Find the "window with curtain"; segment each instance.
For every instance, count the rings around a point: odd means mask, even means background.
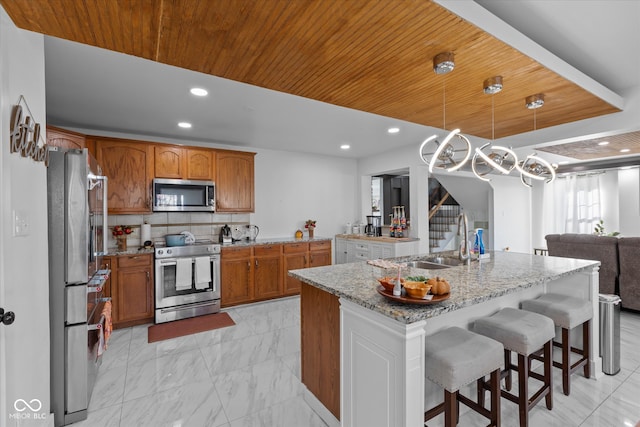
[[[602,217],[601,204],[601,172],[592,174],[574,175],[558,178],[553,186],[546,186],[544,197],[545,202],[544,223],[545,234],[556,233],[576,233],[589,234],[593,233],[595,226]]]

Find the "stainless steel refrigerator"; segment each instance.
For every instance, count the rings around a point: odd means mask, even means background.
[[[48,197],[49,277],[50,315],[51,409],[55,416],[55,426],[66,425],[86,418],[90,397],[101,360],[98,354],[100,339],[109,316],[104,309],[106,300],[103,296],[102,288],[109,274],[109,270],[101,270],[102,256],[106,254],[107,210],[106,197],[107,181],[96,162],[86,149],[80,150],[53,149],[50,153],[47,175]]]

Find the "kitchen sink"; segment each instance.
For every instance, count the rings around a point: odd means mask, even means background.
[[[444,269],[452,267],[448,265],[429,262],[423,261],[412,261],[406,263],[408,267],[411,267],[425,269]]]
[[[422,259],[411,261],[406,263],[408,267],[411,267],[425,269],[443,269],[452,267],[457,266],[464,265],[465,261],[457,259],[440,257],[430,257]]]

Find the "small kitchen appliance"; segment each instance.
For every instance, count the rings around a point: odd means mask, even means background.
[[[381,217],[377,216],[369,215],[367,218],[367,224],[365,228],[365,235],[375,237],[382,235],[381,224]]]
[[[157,178],[153,180],[152,188],[153,198],[153,212],[190,212],[194,211],[215,212],[215,183],[211,181],[185,180],[177,179],[159,179]]]
[[[222,227],[221,228],[219,238],[219,243],[232,243],[232,235],[231,228],[226,224]]]
[[[259,227],[255,225],[247,225],[246,237],[251,241],[255,241],[258,235],[259,231]]]

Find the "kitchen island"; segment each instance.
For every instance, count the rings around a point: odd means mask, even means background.
[[[534,298],[546,292],[560,293],[582,297],[591,301],[594,309],[591,336],[591,371],[595,376],[601,373],[601,361],[598,350],[598,272],[600,262],[505,252],[490,253],[490,258],[455,267],[433,270],[407,268],[402,275],[441,276],[451,283],[451,293],[447,300],[431,305],[404,304],[391,301],[377,292],[377,278],[391,273],[363,262],[289,271],[290,275],[302,281],[301,302],[301,358],[302,380],[309,392],[305,397],[330,426],[402,426],[413,427],[421,425],[425,408],[441,401],[442,389],[425,379],[424,371],[425,361],[424,351],[430,335],[445,327],[457,326],[469,329],[475,319],[489,315],[504,307],[518,307],[521,300]],[[428,255],[396,258],[395,263],[423,259]]]

